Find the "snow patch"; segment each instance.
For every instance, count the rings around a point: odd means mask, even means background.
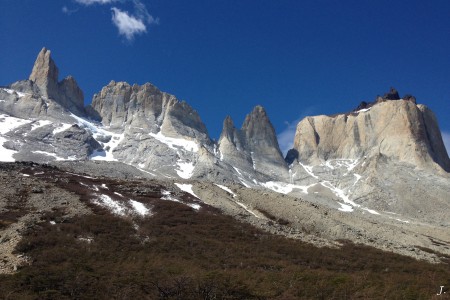
[[[188,179],[192,177],[195,167],[193,163],[191,162],[183,162],[181,159],[177,161],[177,166],[178,164],[179,169],[176,169],[178,176],[184,179]]]
[[[185,184],[175,183],[176,186],[181,190],[188,193],[197,198],[200,199],[193,191],[192,188],[192,184]]]
[[[104,207],[112,211],[113,213],[118,215],[123,216],[125,215],[126,207],[119,202],[112,199],[110,196],[106,195],[100,195],[97,199],[93,201],[93,203]]]
[[[111,136],[111,138],[108,143],[103,143],[103,148],[108,150],[100,150],[102,151],[95,150],[92,155],[91,153],[90,159],[94,160],[111,161],[117,161],[117,159],[115,159],[113,155],[113,151],[123,140],[125,136],[125,134],[117,134],[103,130],[101,130],[101,133],[97,133],[99,132],[93,134],[94,138],[96,139],[100,136]]]
[[[33,122],[31,125],[32,127],[30,131],[33,131],[38,128],[48,125],[53,124],[53,122],[46,120],[38,120],[40,121]]]
[[[279,193],[287,194],[291,192],[295,189],[299,189],[302,193],[308,194],[308,190],[310,187],[315,185],[315,183],[311,185],[307,186],[303,186],[291,184],[289,184],[282,182],[278,182],[270,181],[265,183],[261,183],[262,186],[269,189]]]
[[[367,108],[365,108],[357,111],[354,113],[358,113],[370,111],[371,107]]]
[[[169,148],[176,150],[179,150],[176,148],[183,148],[187,151],[192,152],[198,152],[199,148],[196,142],[184,139],[177,138],[173,138],[165,136],[160,131],[156,134],[152,133],[148,134],[153,137],[162,143],[166,144]]]
[[[60,123],[62,124],[58,124],[58,126],[53,130],[52,134],[54,135],[60,132],[64,131],[68,129],[72,126],[72,124],[64,123]]]
[[[248,212],[257,218],[261,218],[251,210],[244,204],[240,202],[236,201],[235,200],[236,204],[237,204],[243,208]]]
[[[17,94],[19,98],[23,97],[27,94],[20,92],[10,89],[3,88],[1,89],[5,91],[9,94],[13,94],[15,93]]]
[[[130,200],[130,203],[136,213],[142,216],[149,214],[150,210],[142,203],[134,200]]]
[[[348,175],[346,174],[351,171],[358,165],[359,161],[359,159],[332,159],[325,161],[325,162],[324,166],[332,170],[336,169],[337,168],[343,168],[347,169],[347,173],[344,175]]]
[[[16,128],[21,126],[33,122],[28,120],[27,120],[10,116],[5,114],[0,114],[0,134],[4,134]]]
[[[125,138],[124,133],[120,134],[114,133],[101,128],[100,127],[101,125],[98,126],[94,124],[87,120],[77,116],[72,113],[71,112],[70,116],[77,120],[79,126],[86,129],[90,131],[95,139],[97,139],[100,137],[112,137],[107,143],[103,143],[103,148],[108,150],[100,150],[102,151],[95,150],[93,154],[91,154],[90,159],[94,160],[113,161],[118,161],[113,156],[113,151],[120,143]]]
[[[308,174],[314,178],[318,179],[318,175],[317,177],[313,172],[313,166],[311,166],[305,165],[300,162],[299,163],[304,169]]]
[[[404,223],[410,223],[410,222],[406,220],[402,220],[397,218],[397,219],[394,220]]]
[[[338,209],[339,211],[348,212],[353,212],[353,207],[349,205],[348,205],[338,202],[338,203],[341,207]]]
[[[8,141],[8,140],[1,136],[0,137],[0,161],[7,162],[15,162],[15,160],[13,157],[14,154],[18,152],[17,151],[5,148],[3,145],[4,143]]]
[[[233,196],[233,198],[236,198],[237,196],[231,189],[225,186],[217,184],[215,184],[215,185],[224,190]]]
[[[371,209],[369,209],[367,208],[363,208],[361,209],[375,215],[379,215],[381,214],[376,211]]]
[[[53,157],[58,161],[62,161],[66,160],[71,161],[77,160],[78,159],[74,156],[70,156],[67,158],[63,158],[58,156],[54,153],[47,152],[43,151],[32,151],[32,153],[34,153],[46,155],[52,157]]]
[[[160,198],[163,200],[173,201],[176,202],[181,203],[190,207],[196,210],[198,210],[202,207],[198,204],[186,203],[182,201],[171,196],[171,193],[168,191],[162,191],[163,197]]]

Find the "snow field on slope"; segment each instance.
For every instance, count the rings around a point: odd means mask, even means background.
[[[9,162],[14,162],[15,160],[13,156],[17,151],[5,148],[3,144],[8,141],[8,138],[3,135],[16,128],[26,124],[31,123],[31,121],[13,117],[5,114],[0,114],[0,161]]]
[[[330,159],[320,165],[330,170],[340,169],[345,168],[346,172],[344,176],[351,174],[356,178],[352,185],[347,188],[342,189],[337,186],[333,184],[328,180],[324,180],[314,173],[314,166],[303,165],[300,161],[299,163],[308,174],[312,177],[317,179],[319,184],[328,189],[345,203],[337,202],[340,207],[338,209],[339,211],[348,212],[353,212],[355,208],[360,208],[363,212],[368,212],[374,215],[381,215],[376,210],[370,209],[362,206],[356,203],[350,199],[350,194],[346,194],[345,189],[350,193],[350,188],[355,187],[362,178],[362,176],[358,174],[354,173],[349,173],[355,168],[356,168],[361,161],[360,159]]]

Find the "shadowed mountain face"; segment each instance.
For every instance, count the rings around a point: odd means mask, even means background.
[[[269,231],[315,243],[320,236],[321,245],[334,245],[334,239],[348,239],[385,249],[412,256],[434,260],[434,256],[419,251],[412,253],[407,249],[411,245],[419,245],[441,251],[426,236],[432,227],[433,238],[445,241],[450,240],[448,218],[450,187],[450,161],[444,146],[436,117],[426,106],[416,103],[416,99],[409,95],[401,98],[394,88],[371,103],[363,102],[353,112],[331,116],[306,117],[298,124],[293,147],[284,160],[282,156],[274,129],[264,108],[257,105],[247,116],[239,130],[229,116],[224,121],[220,139],[216,142],[211,139],[198,113],[188,104],[148,83],[141,85],[112,81],[95,95],[91,105],[83,108],[83,93],[71,76],[58,82],[58,68],[45,47],[38,55],[29,79],[16,82],[5,88],[0,88],[0,152],[2,161],[26,161],[61,164],[65,161],[72,171],[107,177],[145,178],[161,181],[163,186],[171,186],[176,181],[182,186],[195,184],[201,200],[220,209],[224,213]],[[410,235],[400,238],[394,233],[407,227],[413,228]],[[425,204],[422,195],[428,195]],[[382,225],[374,229],[373,223]]]

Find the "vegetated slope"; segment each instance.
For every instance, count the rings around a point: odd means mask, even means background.
[[[447,264],[431,264],[364,246],[345,243],[341,249],[317,248],[302,242],[272,235],[223,215],[218,210],[206,205],[194,206],[194,199],[184,192],[174,195],[182,202],[168,201],[160,197],[171,192],[170,188],[153,181],[96,178],[62,171],[57,168],[38,165],[37,164],[2,164],[16,181],[24,179],[16,199],[33,214],[40,215],[39,223],[27,225],[15,254],[24,254],[29,264],[22,265],[14,275],[0,275],[0,297],[12,299],[131,299],[322,299],[430,299],[438,292],[440,285],[450,286],[450,270]],[[116,200],[122,206],[131,198],[148,209],[146,214],[132,213],[125,209],[123,214],[97,201],[100,193]],[[53,206],[40,206],[38,199],[53,189],[65,191],[65,202],[60,204],[56,198]],[[19,215],[3,225],[6,229],[21,220]],[[79,202],[85,206],[78,214],[70,210]],[[11,208],[2,207],[2,219]],[[438,299],[449,299],[448,294]],[[9,178],[1,177],[2,183]],[[28,186],[28,180],[34,183]]]

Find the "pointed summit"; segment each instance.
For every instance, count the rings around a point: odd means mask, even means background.
[[[70,111],[83,116],[85,112],[84,107],[84,96],[75,79],[71,75],[62,80],[63,81],[58,82],[59,71],[51,56],[51,51],[44,47],[39,53],[34,64],[32,71],[28,79],[33,82],[39,89],[41,96],[51,99]]]
[[[29,80],[33,81],[40,89],[43,96],[54,98],[57,96],[57,87],[59,70],[51,57],[51,51],[44,47],[39,53],[35,62],[31,73],[29,77]]]
[[[235,127],[231,118],[228,115],[223,122],[223,129],[219,141],[219,148],[221,155],[221,159],[233,166],[237,166],[243,171],[250,172],[256,171],[266,175],[272,175],[279,179],[287,173],[287,168],[281,153],[276,136],[275,131],[263,107],[261,106],[256,106],[251,113],[247,115],[243,124],[240,130]]]
[[[276,137],[275,131],[267,115],[265,110],[262,106],[258,105],[253,110],[250,114],[247,115],[243,124],[241,130],[244,133],[247,140],[252,151],[258,151],[260,147],[267,146],[278,150],[281,157],[281,152],[279,149],[278,141]]]

